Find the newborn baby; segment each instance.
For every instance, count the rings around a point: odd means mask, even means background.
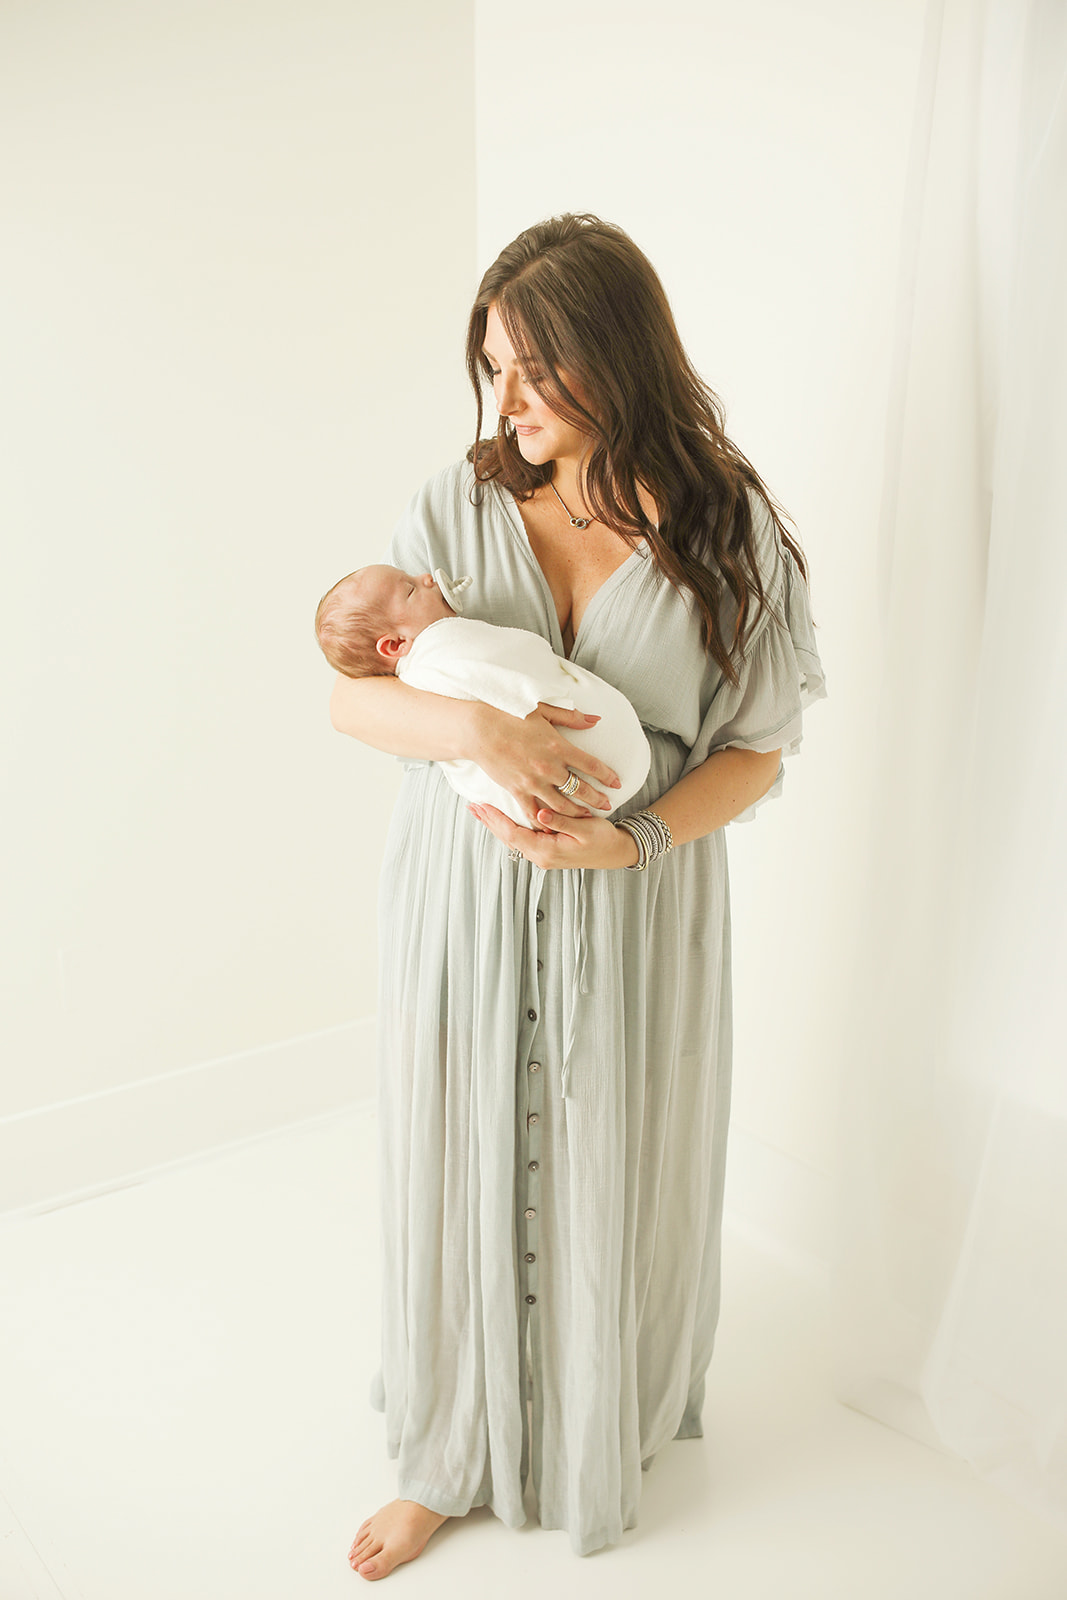
[[[593,728],[562,730],[571,742],[611,766],[621,780],[621,788],[607,792],[612,811],[640,790],[648,774],[652,754],[636,712],[622,693],[583,667],[556,655],[545,638],[527,630],[503,627],[459,615],[470,578],[451,579],[442,569],[415,576],[386,565],[363,567],[339,581],[321,600],[316,615],[316,633],[325,657],[336,670],[351,678],[393,674],[412,686],[457,699],[484,701],[518,717],[526,717],[540,702],[601,715]],[[477,803],[494,805],[521,826],[529,826],[515,799],[471,760],[439,762],[448,782],[462,796]],[[609,817],[612,812],[591,807],[595,816]],[[592,783],[575,760],[573,769]]]

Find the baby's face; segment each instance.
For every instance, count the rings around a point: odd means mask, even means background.
[[[372,565],[361,570],[358,580],[360,596],[364,603],[383,609],[397,635],[408,642],[432,622],[457,615],[445,599],[431,572],[413,575],[390,566]]]

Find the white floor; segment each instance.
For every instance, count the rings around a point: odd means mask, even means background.
[[[0,1228],[0,1384],[0,1600],[322,1600],[364,1591],[345,1556],[358,1523],[395,1493],[395,1466],[385,1457],[382,1417],[366,1402],[377,1346],[377,1250],[373,1109],[367,1108],[276,1135],[76,1205]],[[485,1508],[443,1526],[420,1558],[383,1581],[406,1594],[576,1597],[608,1586],[617,1598],[667,1592],[741,1600],[1058,1600],[1067,1596],[1067,1536],[980,1482],[969,1469],[837,1404],[828,1393],[824,1302],[817,1284],[790,1271],[728,1225],[723,1312],[705,1412],[705,1439],[671,1444],[645,1476],[640,1525],[617,1547],[579,1560],[564,1533],[506,1529]]]

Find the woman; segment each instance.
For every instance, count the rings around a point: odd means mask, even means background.
[[[383,1411],[401,1497],[363,1523],[349,1553],[354,1570],[377,1579],[420,1552],[436,1526],[482,1503],[517,1528],[529,1472],[543,1528],[566,1528],[579,1555],[616,1542],[636,1522],[642,1470],[669,1440],[697,1437],[718,1312],[720,1235],[731,1061],[729,901],[724,826],[781,789],[781,757],[800,746],[802,708],[826,693],[808,609],[805,566],[753,469],[724,435],[719,404],[688,363],[656,273],[625,232],[590,215],[565,215],[524,231],[485,274],[469,321],[468,366],[479,404],[475,447],[416,494],[382,559],[405,570],[473,575],[468,615],[541,632],[555,648],[618,686],[636,706],[653,749],[649,781],[613,824],[599,816],[596,788],[615,776],[588,761],[572,776],[566,730],[584,725],[580,715],[544,705],[525,719],[414,689],[393,678],[337,681],[330,711],[336,728],[403,759],[406,769],[388,840],[380,894],[379,1127],[382,1196],[382,1362],[370,1398]],[[434,762],[469,757],[519,799],[531,828],[459,800]],[[482,383],[491,383],[500,421],[494,440],[482,439]]]

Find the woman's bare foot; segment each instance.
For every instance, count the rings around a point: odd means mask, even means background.
[[[396,1565],[414,1560],[422,1551],[431,1535],[448,1518],[413,1501],[397,1499],[389,1503],[362,1524],[349,1551],[350,1565],[362,1576],[369,1579],[377,1579],[388,1574]]]

